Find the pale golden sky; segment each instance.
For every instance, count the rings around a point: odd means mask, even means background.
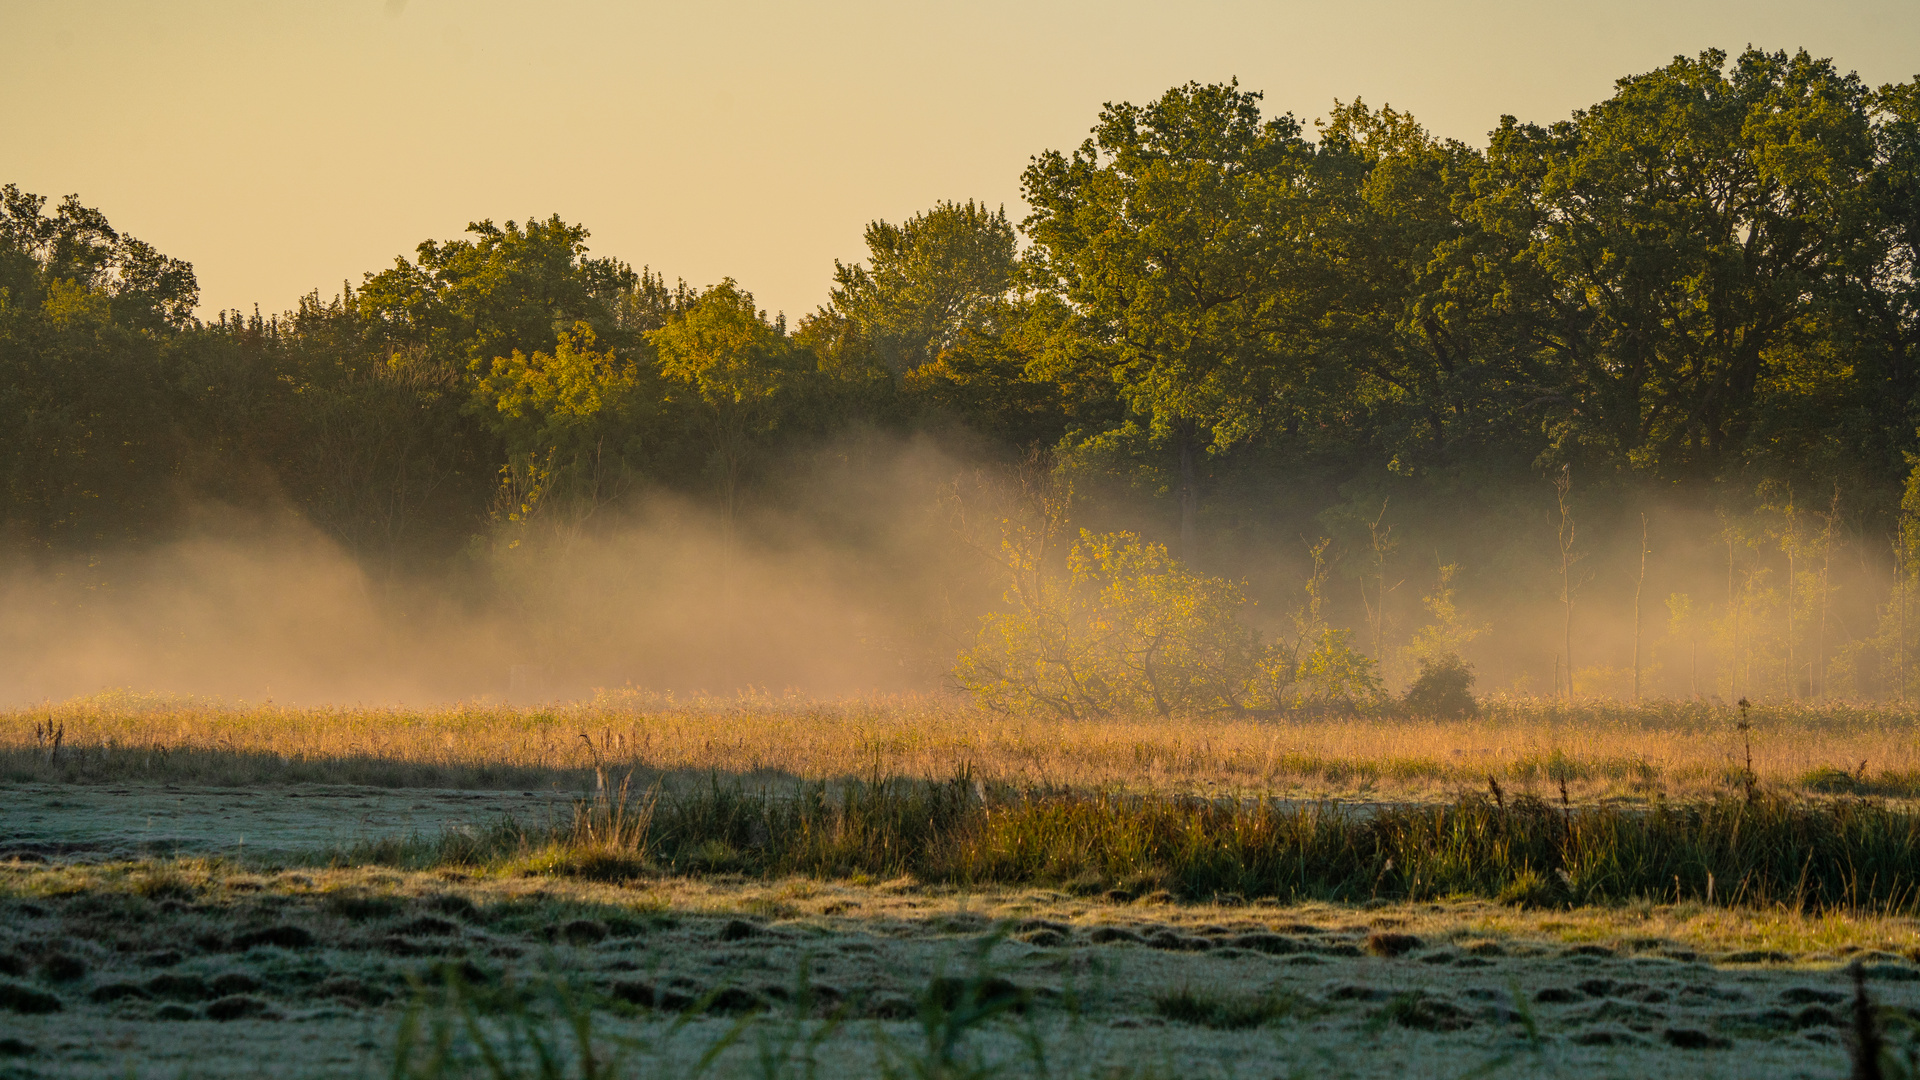
[[[118,226],[197,267],[206,315],[225,307],[284,309],[309,288],[329,295],[425,239],[457,236],[470,219],[560,215],[591,227],[593,248],[704,286],[731,274],[770,308],[797,316],[823,301],[834,257],[858,259],[862,226],[876,216],[896,220],[948,197],[1003,203],[1018,217],[1018,175],[1033,153],[1078,144],[1105,100],[1148,100],[1176,82],[1230,78],[1266,93],[1267,108],[1313,119],[1336,97],[1407,108],[1435,132],[1480,143],[1503,111],[1545,122],[1607,96],[1613,79],[1707,47],[1807,48],[1878,85],[1920,73],[1920,1],[1740,2],[1645,0],[1618,3],[1214,2],[737,3],[397,0],[112,2],[0,0],[0,24],[9,39],[0,68],[0,180],[52,197],[75,191]]]

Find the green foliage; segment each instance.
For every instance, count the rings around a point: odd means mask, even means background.
[[[935,361],[947,350],[971,335],[994,336],[1005,314],[1003,303],[1012,284],[1016,255],[1016,234],[1003,209],[992,212],[970,200],[965,205],[947,201],[896,226],[880,220],[870,224],[864,234],[869,254],[866,265],[837,263],[826,317],[846,319],[875,364],[890,372],[905,373]]]
[[[701,295],[647,338],[658,352],[660,373],[669,384],[681,387],[701,418],[720,478],[729,520],[735,507],[740,477],[752,450],[779,422],[778,401],[801,377],[783,324],[771,323],[755,305],[753,297],[728,278]]]
[[[1034,272],[1075,306],[1094,345],[1091,360],[1107,372],[1155,439],[1177,438],[1222,450],[1256,433],[1263,419],[1258,403],[1283,375],[1281,277],[1299,258],[1289,220],[1309,151],[1292,116],[1261,119],[1258,94],[1227,84],[1177,86],[1148,106],[1108,105],[1085,143],[1070,155],[1050,151],[1037,157],[1023,176],[1023,193],[1035,209],[1025,226],[1035,241]]]
[[[1007,610],[984,617],[974,646],[959,655],[952,673],[956,682],[990,707],[1002,710],[1044,708],[1068,717],[1150,712],[1164,717],[1289,708],[1303,703],[1324,704],[1371,696],[1378,688],[1371,661],[1350,646],[1346,632],[1322,628],[1317,637],[1290,645],[1267,645],[1237,618],[1247,604],[1241,586],[1221,578],[1195,573],[1170,557],[1165,548],[1125,532],[1097,535],[1083,530],[1067,553],[1064,575],[1049,562],[1046,539],[1008,521],[1001,542],[1002,564],[1008,573]]]

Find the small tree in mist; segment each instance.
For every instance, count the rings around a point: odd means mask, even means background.
[[[984,617],[974,643],[958,655],[952,674],[956,682],[991,707],[1004,710],[1045,709],[1073,719],[1121,713],[1151,713],[1164,717],[1279,710],[1372,698],[1380,691],[1371,660],[1349,645],[1346,632],[1319,623],[1318,586],[1324,583],[1324,563],[1318,559],[1295,641],[1266,644],[1238,618],[1248,602],[1239,583],[1194,572],[1169,556],[1166,548],[1124,531],[1097,535],[1085,530],[1057,557],[1065,526],[1066,496],[1057,488],[1028,488],[1025,513],[1003,516],[997,559],[1006,572],[1005,610]]]
[[[1303,587],[1304,601],[1295,613],[1292,641],[1276,641],[1267,648],[1262,670],[1264,684],[1260,698],[1283,707],[1296,706],[1317,709],[1372,700],[1383,692],[1377,662],[1353,646],[1351,630],[1331,626],[1324,615],[1329,568],[1325,555],[1332,541],[1323,537],[1310,548],[1311,570]]]
[[[1257,636],[1235,619],[1246,601],[1235,584],[1189,571],[1170,558],[1165,548],[1124,532],[1098,535],[1083,531],[1068,551],[1064,577],[1045,565],[1045,549],[1021,543],[1033,535],[1013,532],[1005,549],[1012,577],[1006,597],[1010,610],[985,617],[974,646],[960,654],[953,671],[956,681],[991,706],[1004,709],[1047,708],[1069,717],[1151,712],[1165,717],[1243,708],[1261,658]]]
[[[1469,623],[1459,609],[1455,600],[1454,582],[1461,568],[1456,562],[1438,565],[1436,580],[1432,590],[1422,598],[1422,604],[1432,620],[1414,633],[1411,641],[1402,650],[1403,664],[1423,670],[1429,664],[1448,656],[1458,656],[1472,642],[1488,631],[1489,625]]]
[[[1834,592],[1831,575],[1837,528],[1840,523],[1841,491],[1836,482],[1828,510],[1820,516],[1822,526],[1818,544],[1819,567],[1813,595],[1817,597],[1813,669],[1809,682],[1810,695],[1821,698],[1829,693],[1828,676],[1829,648],[1829,623]]]
[[[1905,701],[1914,691],[1913,652],[1916,607],[1915,596],[1920,587],[1920,455],[1906,455],[1910,468],[1890,539],[1893,581],[1878,612],[1878,625],[1873,636],[1851,643],[1837,660],[1835,674],[1857,693],[1873,691]]]

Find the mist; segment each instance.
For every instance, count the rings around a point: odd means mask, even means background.
[[[823,697],[937,688],[958,612],[963,623],[980,608],[985,565],[953,542],[942,499],[966,466],[928,440],[886,440],[878,447],[841,445],[791,466],[781,505],[745,505],[731,526],[709,501],[664,491],[642,492],[616,505],[517,527],[488,526],[449,566],[428,572],[386,574],[362,563],[295,513],[252,514],[217,505],[201,506],[178,538],[151,547],[32,568],[17,566],[0,579],[0,700],[13,705],[119,689],[290,703],[404,703],[489,698],[524,701],[585,698],[599,689],[631,687],[678,694],[729,693],[748,688]]]
[[[1002,592],[993,564],[958,524],[963,502],[977,529],[1007,508],[979,502],[1011,468],[962,439],[868,433],[840,438],[766,469],[765,481],[729,522],[711,498],[656,488],[610,503],[479,525],[466,548],[439,566],[397,572],[354,556],[288,507],[265,513],[205,502],[173,540],[79,560],[13,567],[0,583],[0,701],[15,706],[118,689],[292,705],[577,700],[620,688],[685,695],[775,692],[816,698],[945,690],[947,667]],[[1873,651],[1893,576],[1885,545],[1844,508],[1763,508],[1733,517],[1686,500],[1617,488],[1577,489],[1570,507],[1571,665],[1576,696],[1632,697],[1637,593],[1642,696],[1845,697],[1874,693],[1890,660]],[[1477,672],[1479,692],[1551,696],[1567,692],[1568,612],[1560,594],[1559,510],[1550,484],[1501,486],[1457,507],[1349,502],[1329,508],[1274,479],[1259,528],[1211,532],[1193,560],[1199,569],[1243,583],[1251,602],[1242,616],[1270,637],[1286,637],[1306,596],[1312,541],[1329,538],[1321,589],[1328,621],[1348,629],[1396,693],[1418,673],[1413,635],[1444,630]],[[1071,526],[1126,530],[1167,541],[1176,520],[1165,496],[1085,486]],[[1451,624],[1434,607],[1443,566],[1453,566]],[[1788,623],[1786,547],[1795,547],[1792,622]]]

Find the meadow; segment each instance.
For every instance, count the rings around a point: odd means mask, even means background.
[[[1629,802],[1710,797],[1739,787],[1748,769],[1764,790],[1803,794],[1867,794],[1906,799],[1920,793],[1919,709],[1889,704],[1758,705],[1744,734],[1737,709],[1712,701],[1650,701],[1636,706],[1604,699],[1487,698],[1476,719],[1436,720],[1380,713],[1280,719],[1251,717],[1062,719],[1048,715],[996,713],[943,695],[882,697],[833,702],[763,694],[687,701],[633,692],[604,692],[588,702],[527,706],[475,702],[431,708],[301,707],[115,693],[0,713],[0,778],[9,781],[173,781],[209,784],[345,783],[389,787],[505,788],[590,785],[595,767],[645,783],[660,775],[698,776],[713,772],[763,785],[882,776],[943,780],[960,772],[1015,787],[1376,802],[1448,802],[1464,789],[1485,790],[1489,776],[1513,789],[1587,802]]]
[[[765,695],[692,701],[613,692],[567,706],[478,703],[419,709],[318,708],[110,694],[0,716],[0,1076],[576,1077],[1474,1075],[1846,1075],[1863,1040],[1892,1076],[1920,1051],[1920,828],[1910,712],[1883,706],[1756,707],[1746,716],[1709,702],[1487,700],[1478,718],[1445,722],[1392,715],[1059,722],[930,696],[822,702]]]

